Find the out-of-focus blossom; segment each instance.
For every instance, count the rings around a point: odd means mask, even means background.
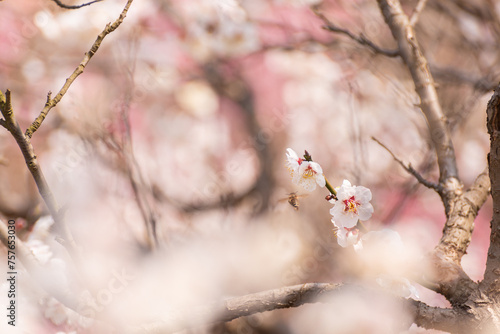
[[[206,82],[199,80],[195,80],[186,83],[179,87],[175,94],[176,100],[180,107],[199,118],[211,116],[216,113],[219,107],[218,97],[214,91]]]
[[[51,259],[53,255],[52,251],[51,251],[49,246],[40,240],[35,240],[31,239],[26,242],[26,245],[30,250],[34,256],[39,262],[41,264],[47,264]]]
[[[226,17],[221,16],[219,18],[207,20],[199,19],[198,22],[194,22],[190,25],[189,30],[188,44],[191,48],[192,54],[197,58],[201,60],[207,60],[214,56],[223,57],[237,57],[258,50],[261,46],[260,40],[256,26],[250,22],[236,22]]]
[[[287,160],[286,165],[289,171],[292,178],[292,182],[303,187],[306,190],[311,192],[316,189],[316,185],[323,187],[325,186],[326,182],[321,166],[318,163],[310,161],[306,161],[298,156],[295,151],[288,147],[286,155]]]
[[[338,244],[342,247],[347,247],[351,245],[353,245],[356,249],[358,244],[359,238],[359,230],[355,227],[351,228],[341,227],[343,226],[338,226],[332,218],[332,222],[337,228],[336,232],[337,240]]]
[[[367,247],[372,248],[376,248],[377,252],[383,252],[384,254],[389,256],[392,253],[397,252],[404,249],[405,247],[398,232],[388,228],[377,231],[371,231],[362,236],[362,241]]]
[[[411,258],[406,246],[401,239],[399,233],[391,229],[385,229],[378,231],[371,231],[362,236],[359,242],[362,246],[356,249],[360,260],[361,260],[366,271],[370,276],[374,277],[376,282],[383,288],[388,289],[399,296],[407,298],[411,296],[418,298],[418,293],[416,289],[405,276],[414,271],[411,268]]]
[[[394,277],[383,275],[376,279],[376,281],[382,288],[386,289],[399,296],[405,298],[414,297],[418,299],[419,295],[417,289],[411,283],[408,279],[400,277]]]
[[[299,7],[300,6],[308,6],[320,4],[323,1],[321,0],[274,0],[273,2],[278,4],[283,3],[284,3]]]
[[[60,325],[67,322],[68,317],[67,314],[67,309],[59,302],[53,298],[49,298],[45,303],[43,313],[46,318],[56,325]]]
[[[368,220],[371,216],[374,210],[372,205],[369,202],[372,197],[371,191],[367,188],[362,186],[352,186],[348,180],[344,180],[342,186],[338,187],[337,196],[338,200],[336,201],[334,206],[330,211],[337,226],[351,228],[355,226],[358,220]]]

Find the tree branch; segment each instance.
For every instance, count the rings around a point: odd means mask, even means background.
[[[421,100],[420,107],[427,120],[430,133],[436,152],[440,174],[439,183],[440,189],[439,193],[443,202],[447,219],[443,232],[442,238],[431,257],[435,270],[434,281],[438,283],[440,288],[438,292],[442,293],[453,305],[463,305],[477,288],[477,283],[473,282],[463,270],[460,264],[461,259],[465,253],[469,244],[473,228],[473,223],[479,209],[486,199],[489,187],[486,174],[481,174],[477,179],[473,187],[463,194],[463,185],[459,178],[454,150],[446,118],[441,109],[433,78],[430,72],[428,63],[420,48],[413,28],[403,11],[399,0],[377,0],[385,20],[398,44],[400,54],[411,74],[415,85],[415,89]]]
[[[26,131],[24,135],[28,138],[31,138],[33,134],[41,125],[50,110],[57,105],[72,84],[81,73],[83,73],[84,69],[90,60],[99,48],[104,38],[109,34],[118,28],[118,27],[123,21],[133,0],[128,0],[118,19],[112,23],[108,23],[104,29],[99,35],[89,51],[85,54],[84,58],[74,71],[66,80],[63,86],[53,99],[51,97],[51,92],[48,93],[47,100],[45,106],[38,117],[34,121]]]
[[[307,283],[299,285],[285,287],[232,298],[198,308],[186,310],[182,315],[169,322],[165,321],[159,321],[131,328],[128,333],[171,333],[212,323],[227,322],[241,317],[263,312],[286,308],[298,307],[307,303],[330,302],[336,295],[347,292],[358,293],[364,296],[368,294],[383,294],[387,296],[383,291],[368,289],[361,286],[324,283]],[[416,324],[425,328],[447,330],[459,327],[459,318],[464,322],[470,318],[464,311],[429,306],[422,302],[393,296],[389,296],[397,303],[410,312]]]
[[[81,8],[85,6],[88,6],[94,3],[102,1],[103,0],[96,0],[85,3],[78,5],[67,5],[63,3],[59,0],[52,0],[60,7],[66,9],[77,9]]]
[[[70,246],[69,252],[75,256],[76,249],[76,245],[69,229],[66,225],[63,218],[59,213],[59,206],[45,178],[34,151],[34,149],[29,138],[24,135],[15,117],[11,102],[11,94],[10,90],[6,90],[5,98],[0,92],[0,110],[4,118],[2,124],[9,131],[16,141],[23,155],[26,164],[37,186],[38,190],[54,220],[56,226],[63,229],[65,243],[68,242]]]
[[[442,68],[431,64],[430,67],[431,71],[438,80],[446,81],[449,84],[467,84],[471,86],[476,90],[486,93],[494,90],[500,78],[499,76],[492,73],[482,77],[477,77],[477,75],[471,73],[467,73],[456,69],[457,68]]]
[[[415,32],[408,18],[403,11],[400,2],[396,0],[377,0],[385,20],[398,44],[399,52],[410,72],[414,82],[416,91],[420,98],[420,107],[427,120],[430,132],[431,138],[435,148],[440,172],[440,184],[444,186],[445,194],[441,194],[446,206],[448,201],[447,196],[454,193],[462,187],[461,183],[458,178],[458,173],[454,151],[450,133],[447,124],[447,120],[441,109],[438,99],[434,81],[429,69],[428,63],[421,50],[416,37]]]
[[[468,322],[472,317],[462,309],[457,309],[433,307],[419,301],[409,300],[410,308],[413,315],[415,324],[421,327],[428,329],[442,330],[448,332],[454,332],[468,328],[470,328],[470,323]]]
[[[491,193],[493,201],[493,214],[491,222],[491,229],[490,242],[483,284],[488,292],[497,298],[500,294],[500,202],[500,85],[498,85],[487,105],[487,127],[491,143],[490,152],[488,158],[489,169],[491,184]]]
[[[367,38],[362,34],[358,36],[354,35],[353,33],[346,29],[339,27],[334,24],[329,20],[315,7],[311,8],[317,17],[318,16],[325,24],[322,28],[329,31],[342,34],[347,36],[361,45],[366,46],[370,49],[376,53],[384,55],[388,57],[396,57],[400,56],[399,50],[390,50],[384,49],[378,46]]]
[[[407,172],[415,177],[419,183],[420,183],[428,188],[433,189],[438,192],[441,190],[439,185],[434,183],[427,180],[410,165],[412,164],[408,164],[408,166],[402,161],[396,157],[394,153],[386,146],[377,139],[376,138],[372,136],[371,138],[390,153],[394,160],[400,164]]]
[[[443,235],[439,244],[435,250],[441,252],[450,260],[459,264],[470,243],[472,232],[474,228],[474,222],[479,210],[486,200],[490,190],[490,182],[487,170],[486,170],[478,176],[471,188],[462,195],[458,196],[453,206],[448,219],[443,229]]]
[[[238,297],[231,298],[220,302],[216,302],[196,309],[187,310],[171,322],[160,321],[139,326],[132,329],[131,333],[173,333],[181,330],[198,326],[204,325],[207,321],[213,323],[230,321],[237,318],[263,312],[279,309],[297,307],[307,303],[313,303],[321,301],[339,291],[343,286],[339,284],[319,283],[308,283],[274,289]]]
[[[419,0],[410,18],[410,25],[414,27],[418,20],[420,14],[423,10],[424,9],[427,2],[427,0]]]

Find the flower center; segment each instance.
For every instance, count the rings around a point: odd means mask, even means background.
[[[349,212],[353,213],[354,214],[358,214],[358,212],[357,207],[361,205],[356,199],[355,196],[351,196],[350,198],[343,200],[344,206],[344,212],[348,213]]]
[[[303,174],[303,178],[313,178],[315,173],[317,173],[310,167],[312,166],[308,166],[304,172]]]

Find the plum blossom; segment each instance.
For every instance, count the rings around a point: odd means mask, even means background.
[[[325,186],[326,182],[321,166],[317,162],[307,161],[298,157],[295,151],[288,147],[286,156],[287,160],[286,166],[288,169],[292,178],[292,182],[303,187],[306,190],[311,192],[316,189],[316,185],[323,187]]]
[[[364,221],[369,219],[374,211],[373,206],[369,202],[372,197],[371,191],[367,188],[362,186],[352,186],[348,180],[344,180],[342,185],[337,190],[337,197],[339,199],[335,201],[335,205],[330,211],[337,226],[342,227],[351,228],[355,226],[358,220]]]
[[[292,180],[294,177],[298,172],[299,167],[300,165],[304,160],[301,158],[299,158],[295,151],[294,151],[290,148],[287,149],[286,158],[287,159],[286,166],[291,174]]]
[[[347,228],[342,226],[338,226],[332,218],[332,222],[336,227],[336,231],[337,241],[340,246],[344,248],[353,245],[356,250],[360,244],[359,239],[359,230],[355,227],[351,228]]]

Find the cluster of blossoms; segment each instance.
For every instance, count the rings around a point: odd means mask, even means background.
[[[361,186],[353,186],[348,180],[344,180],[342,185],[337,188],[337,199],[330,200],[335,206],[329,211],[333,217],[332,222],[337,228],[337,239],[340,246],[345,247],[349,245],[355,245],[356,248],[362,245],[358,243],[359,231],[357,227],[358,220],[365,221],[371,218],[374,209],[370,202],[372,196],[371,192],[368,188]]]
[[[364,221],[369,219],[374,211],[373,207],[370,203],[372,196],[371,192],[368,188],[361,186],[353,186],[349,181],[344,180],[342,185],[335,190],[327,183],[321,167],[318,163],[312,161],[310,156],[306,151],[304,158],[300,158],[294,150],[288,148],[286,155],[287,160],[286,165],[291,175],[293,183],[301,186],[308,191],[312,191],[316,189],[316,185],[323,187],[327,186],[332,193],[330,201],[334,205],[330,212],[333,216],[332,221],[337,230],[337,239],[340,246],[345,247],[358,243],[359,235],[359,231],[357,227],[358,220]]]
[[[366,187],[352,185],[348,180],[344,180],[341,186],[334,189],[327,181],[319,164],[313,161],[308,152],[304,153],[304,158],[300,158],[292,149],[288,148],[286,155],[286,165],[294,183],[301,186],[308,191],[314,191],[317,185],[327,188],[331,193],[326,197],[333,206],[330,211],[332,216],[331,220],[335,227],[338,244],[343,247],[353,245],[361,259],[365,259],[367,263],[372,263],[369,257],[380,253],[381,249],[385,251],[384,257],[387,261],[391,254],[402,254],[403,245],[398,233],[389,229],[369,232],[360,237],[359,222],[370,219],[374,211],[371,201],[372,197],[371,191]],[[412,294],[418,298],[417,292],[407,279],[398,275],[379,275],[376,281],[379,285],[392,291],[403,297],[408,297]]]

